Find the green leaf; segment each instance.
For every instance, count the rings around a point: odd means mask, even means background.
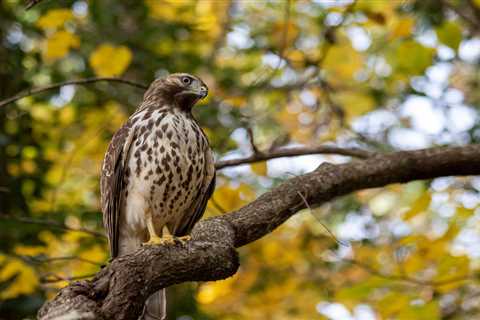
[[[387,55],[387,59],[390,65],[394,66],[397,71],[409,75],[422,74],[425,70],[428,67],[432,64],[435,53],[435,49],[431,48],[428,48],[413,40],[407,40],[409,41],[404,41],[399,44],[391,51]]]
[[[453,49],[457,50],[462,40],[462,29],[457,23],[449,21],[445,23],[436,29],[436,33],[438,38],[440,42]]]
[[[401,312],[396,319],[401,320],[433,320],[440,319],[440,312],[439,307],[437,301],[433,301],[422,305],[410,305]]]
[[[357,301],[364,301],[375,290],[379,288],[383,288],[384,286],[388,286],[388,282],[384,279],[376,277],[371,277],[366,280],[350,286],[344,287],[337,291],[335,295],[335,299],[348,306],[353,306],[359,302]]]

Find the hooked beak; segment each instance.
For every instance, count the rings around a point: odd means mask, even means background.
[[[191,86],[188,90],[182,91],[175,95],[175,98],[179,104],[179,105],[183,106],[188,109],[190,109],[194,106],[196,102],[205,98],[208,94],[208,88],[204,85],[200,83],[199,82],[198,84]]]
[[[199,99],[204,99],[208,94],[208,90],[205,85],[201,85],[194,89],[189,91],[192,95],[194,95]]]
[[[208,90],[207,87],[202,85],[200,88],[201,99],[202,99],[206,98],[208,94]]]
[[[198,99],[200,100],[205,98],[208,94],[208,89],[205,85],[198,81],[195,81],[192,86],[188,92],[190,94],[194,96]]]

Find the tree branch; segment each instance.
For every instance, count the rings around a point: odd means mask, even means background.
[[[146,90],[148,86],[144,84],[125,79],[112,77],[94,77],[82,79],[66,81],[57,83],[42,87],[34,88],[28,90],[20,93],[12,97],[0,101],[0,108],[11,103],[19,100],[26,97],[48,91],[52,90],[57,89],[66,85],[81,85],[90,84],[98,82],[116,82],[132,86],[138,88]]]
[[[306,146],[298,147],[281,147],[266,151],[261,151],[257,150],[251,155],[247,157],[235,159],[221,160],[217,161],[215,166],[217,170],[227,167],[235,166],[268,160],[277,158],[288,157],[292,157],[304,155],[323,154],[331,154],[347,156],[364,159],[374,156],[377,153],[356,148],[342,148],[334,146],[322,145],[318,146],[314,146],[310,147]]]
[[[459,282],[475,280],[477,276],[476,274],[468,274],[460,276],[455,276],[447,278],[440,280],[426,280],[420,279],[406,275],[398,274],[391,274],[385,273],[377,269],[370,265],[357,260],[351,259],[342,259],[342,261],[359,267],[367,272],[372,275],[385,279],[393,281],[406,282],[404,283],[420,286],[424,286],[435,287],[449,284]]]
[[[204,220],[197,224],[192,232],[192,240],[186,243],[167,246],[144,246],[134,253],[115,259],[92,279],[74,283],[62,289],[53,300],[45,304],[39,312],[39,319],[101,319],[136,319],[142,311],[143,305],[148,296],[162,288],[188,281],[208,281],[224,279],[235,274],[239,265],[236,248],[257,240],[271,232],[299,210],[306,208],[305,202],[317,206],[335,198],[359,190],[422,179],[430,179],[443,176],[480,174],[480,144],[461,147],[435,148],[412,151],[401,151],[339,165],[324,163],[314,171],[288,180],[237,211]]]
[[[25,9],[28,10],[32,8],[34,6],[41,2],[43,0],[26,0],[25,3]]]
[[[35,219],[27,217],[21,217],[10,215],[0,213],[0,219],[13,221],[23,223],[29,224],[33,224],[45,226],[55,229],[67,230],[68,231],[80,232],[88,234],[92,236],[97,237],[103,239],[107,239],[103,233],[88,229],[83,227],[77,228],[69,227],[63,223],[51,220],[39,219]]]

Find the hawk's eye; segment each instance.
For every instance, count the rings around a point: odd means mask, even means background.
[[[183,83],[187,85],[191,83],[191,79],[188,77],[183,77],[182,80]]]

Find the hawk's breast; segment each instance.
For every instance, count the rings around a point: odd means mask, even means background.
[[[178,226],[178,221],[193,213],[188,212],[200,191],[206,182],[206,156],[209,151],[208,143],[201,130],[192,117],[179,110],[160,110],[145,110],[133,116],[135,134],[129,151],[127,168],[126,191],[124,217],[129,229],[133,229],[137,232],[146,232],[145,217],[147,211],[151,212],[156,230],[159,234],[165,224]],[[174,234],[176,230],[168,230]]]

